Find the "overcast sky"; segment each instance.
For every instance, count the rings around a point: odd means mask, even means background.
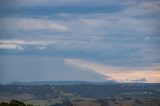
[[[15,81],[47,81],[67,80],[71,81],[75,80],[92,81],[96,82],[103,81],[132,82],[160,82],[160,29],[159,23],[160,19],[160,0],[83,0],[1,0],[0,3],[0,82],[3,83]]]

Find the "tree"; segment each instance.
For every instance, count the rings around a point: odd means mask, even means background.
[[[17,100],[11,100],[10,103],[8,103],[4,102],[0,103],[0,106],[34,106],[29,104],[27,105],[24,103]]]

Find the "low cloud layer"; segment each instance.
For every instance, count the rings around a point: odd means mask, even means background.
[[[87,61],[75,59],[65,59],[65,63],[71,65],[75,66],[75,68],[77,67],[83,69],[87,69],[91,71],[94,71],[103,75],[105,75],[107,80],[115,81],[120,82],[139,82],[158,83],[160,82],[160,70],[148,69],[127,69],[115,67],[99,64]]]

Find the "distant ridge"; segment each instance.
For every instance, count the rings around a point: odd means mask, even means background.
[[[100,82],[96,82],[82,81],[37,81],[25,82],[21,82],[15,81],[7,84],[10,85],[72,85],[87,84],[92,84],[101,85],[108,84],[117,83],[112,81]]]

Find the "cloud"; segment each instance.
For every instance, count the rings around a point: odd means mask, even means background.
[[[146,82],[146,78],[140,78],[142,79],[131,80],[132,82],[137,83],[142,83]]]
[[[28,13],[21,15],[17,14],[17,18],[10,18],[3,20],[2,21],[2,25],[0,25],[1,26],[7,26],[4,28],[8,29],[12,29],[15,30],[19,32],[19,28],[21,30],[33,31],[34,30],[42,31],[38,33],[40,33],[44,32],[49,31],[49,34],[52,29],[54,34],[56,31],[65,32],[69,31],[68,35],[72,35],[73,34],[77,36],[78,32],[82,37],[82,34],[86,36],[90,34],[95,34],[99,35],[104,34],[110,35],[108,34],[123,34],[134,35],[132,34],[139,35],[154,35],[155,32],[159,31],[159,11],[158,4],[159,6],[159,1],[141,1],[137,2],[136,0],[130,1],[132,0],[126,0],[122,3],[121,4],[119,0],[107,1],[103,0],[99,2],[90,0],[88,1],[83,0],[83,1],[78,0],[78,1],[71,0],[67,1],[59,1],[57,0],[53,2],[52,0],[46,0],[48,1],[40,0],[30,1],[21,0],[23,1],[17,0],[17,3],[27,5],[43,5],[46,3],[50,4],[52,7],[52,3],[53,4],[58,6],[55,7],[61,10],[54,9],[53,10],[57,10],[56,14],[52,12],[50,14],[47,10],[50,10],[50,8],[46,7],[46,17],[42,12],[42,14],[31,14],[38,18],[18,18],[18,16],[24,17],[29,14]],[[71,10],[74,10],[75,4],[79,4],[78,10],[84,8],[83,6],[86,2],[89,3],[93,3],[97,5],[103,5],[101,4],[107,5],[111,3],[112,4],[117,4],[121,7],[125,7],[122,11],[110,13],[104,12],[96,12],[96,10],[92,9],[94,13],[87,14],[83,13],[86,12],[82,10],[79,14],[70,12],[60,11],[66,8],[67,6],[72,7]],[[29,11],[35,10],[35,8],[34,8]],[[45,17],[43,20],[41,17]],[[113,7],[116,8],[116,6]],[[108,9],[103,9],[106,10]]]
[[[146,17],[145,15],[143,20],[143,15],[137,16],[139,15],[135,14],[134,13],[135,12],[137,11],[135,9],[134,11],[131,15],[132,11],[130,11],[126,13],[122,12],[109,14],[107,13],[100,13],[84,14],[77,15],[75,14],[68,14],[63,17],[66,17],[67,21],[64,22],[71,28],[73,32],[84,33],[88,35],[90,34],[102,35],[118,34],[120,35],[124,34],[128,34],[128,36],[133,35],[135,35],[134,34],[139,36],[144,35],[150,35],[159,31],[159,24],[157,19],[153,17],[153,18],[149,16],[151,18],[145,18]],[[138,17],[142,17],[142,19],[140,18],[135,18]],[[62,17],[64,16],[60,16],[58,17]],[[78,23],[78,27],[77,25]]]
[[[36,48],[40,49],[43,49],[47,46],[54,43],[54,41],[42,40],[0,40],[0,49],[17,49],[22,50],[24,46],[32,45],[33,46],[39,46]]]
[[[160,70],[160,63],[156,62],[158,63],[154,63],[152,64],[154,68],[155,66],[155,69]]]
[[[43,6],[54,6],[52,7],[60,6],[64,6],[73,5],[71,6],[75,5],[77,6],[88,5],[90,4],[90,6],[94,6],[92,5],[91,4],[95,4],[96,6],[101,5],[109,4],[113,4],[117,2],[122,3],[118,1],[120,0],[106,0],[108,1],[104,0],[100,0],[98,4],[97,1],[98,0],[86,0],[88,1],[84,0],[75,0],[77,1],[73,0],[68,0],[62,1],[56,0],[52,1],[54,0],[26,0],[28,1],[24,0],[14,0],[11,2],[17,4],[18,7],[28,7]],[[10,4],[8,1],[6,4],[10,5]]]
[[[156,20],[149,19],[145,20],[141,20],[130,17],[122,17],[117,15],[113,16],[112,15],[108,16],[107,14],[102,16],[99,14],[98,14],[94,16],[98,16],[95,18],[90,18],[84,19],[86,18],[80,19],[84,24],[83,27],[84,25],[84,30],[86,29],[90,29],[91,30],[87,30],[91,32],[91,31],[97,33],[97,34],[101,32],[102,32],[106,33],[105,32],[109,34],[115,34],[119,33],[119,34],[123,33],[134,34],[134,33],[143,35],[146,34],[152,33],[156,31],[158,27],[158,25],[156,21]]]
[[[15,42],[4,43],[0,44],[0,49],[14,49],[21,50],[25,48],[25,54],[32,53],[36,55],[39,53],[43,52],[44,55],[49,54],[61,56],[68,57],[85,59],[89,58],[102,63],[122,67],[129,67],[133,68],[142,67],[148,67],[152,65],[154,61],[159,60],[159,27],[159,0],[143,0],[139,1],[135,0],[126,0],[122,1],[118,0],[99,0],[101,1],[93,0],[69,0],[65,1],[55,0],[13,0],[13,2],[8,2],[11,6],[6,5],[7,11],[2,10],[0,21],[0,39],[14,39],[18,39],[25,42]],[[52,42],[52,38],[55,45],[49,44],[40,44],[41,39],[45,38]],[[32,47],[43,51],[35,52],[25,46]],[[14,5],[16,9],[14,9],[8,13],[8,9],[13,7]],[[39,41],[38,45],[32,42]],[[33,39],[35,40],[24,40],[27,39]],[[0,8],[4,8],[1,5]],[[116,12],[113,10],[118,10]],[[31,44],[27,44],[27,42]]]
[[[160,4],[159,0],[155,0],[151,1],[152,0],[146,0],[148,1],[138,2],[137,2],[132,5],[122,12],[122,15],[135,16],[151,15],[153,15],[156,13],[159,13],[160,9],[159,4],[160,6]]]
[[[154,83],[156,82],[160,82],[160,71],[148,69],[128,69],[108,66],[100,64],[95,63],[88,61],[81,60],[77,59],[65,59],[65,63],[70,65],[77,66],[79,68],[86,69],[90,69],[88,70],[94,71],[98,73],[106,76],[106,79],[110,80],[114,80],[120,82],[132,82],[137,80],[138,79],[145,78],[146,80],[146,82],[150,82]],[[107,77],[109,76],[110,78]]]
[[[0,44],[0,49],[17,49],[22,50],[23,48],[21,46],[12,44]]]
[[[65,32],[69,30],[70,29],[66,26],[62,24],[60,24],[56,22],[49,20],[42,19],[28,18],[4,18],[6,19],[2,19],[0,20],[0,24],[1,28],[3,25],[3,28],[14,31],[14,30],[17,31],[22,30],[27,31],[42,30],[47,30],[60,31]]]

